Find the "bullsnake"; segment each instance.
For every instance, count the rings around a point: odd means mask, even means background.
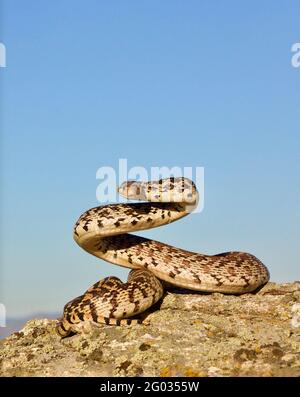
[[[127,233],[168,224],[187,215],[197,207],[199,196],[195,184],[187,178],[167,178],[156,181],[146,182],[126,181],[118,189],[120,194],[128,199],[143,200],[144,202],[112,204],[92,208],[81,215],[74,227],[74,240],[87,252],[108,262],[132,269],[126,283],[115,277],[107,277],[93,285],[81,296],[74,299],[65,305],[63,316],[57,327],[57,331],[62,337],[71,334],[73,325],[85,321],[92,321],[112,325],[122,325],[140,321],[132,319],[160,300],[167,286],[173,286],[196,291],[241,294],[256,290],[269,280],[269,272],[262,262],[251,254],[240,252],[227,252],[215,255],[206,255],[187,251],[156,241]]]

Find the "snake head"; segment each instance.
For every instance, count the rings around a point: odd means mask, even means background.
[[[198,193],[194,183],[187,178],[180,177],[176,178],[172,177],[170,178],[161,179],[158,181],[140,182],[135,180],[123,182],[117,190],[120,194],[128,199],[139,200],[143,200],[153,202],[158,202],[171,203],[169,202],[182,203],[194,206],[198,199]]]
[[[145,194],[144,183],[136,181],[124,181],[120,186],[117,190],[118,190],[119,194],[128,199],[137,200],[145,200],[146,198]]]

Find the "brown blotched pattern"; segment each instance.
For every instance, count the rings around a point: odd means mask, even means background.
[[[81,296],[66,304],[63,317],[57,329],[61,336],[67,336],[72,330],[72,325],[87,320],[113,325],[124,325],[140,321],[130,319],[149,308],[163,296],[163,289],[161,280],[178,287],[199,291],[239,294],[254,291],[269,280],[269,273],[266,267],[253,255],[241,252],[227,252],[211,256],[187,251],[156,241],[129,234],[131,232],[152,228],[170,223],[185,216],[195,208],[198,202],[198,193],[193,182],[185,178],[170,178],[154,182],[126,182],[121,185],[119,192],[130,199],[147,200],[152,202],[128,204],[115,204],[92,208],[84,213],[74,225],[74,239],[86,251],[109,262],[136,270],[130,272],[127,283],[122,283],[118,278],[110,277],[103,279],[90,288]]]
[[[81,296],[76,298],[65,305],[63,318],[57,328],[58,333],[62,336],[67,336],[72,330],[72,325],[77,324],[82,321],[92,321],[109,325],[128,325],[142,321],[138,319],[131,320],[130,316],[137,315],[144,311],[144,306],[150,307],[162,297],[163,293],[163,288],[161,283],[154,275],[147,271],[143,270],[132,270],[129,274],[127,283],[124,283],[119,279],[115,277],[108,277],[98,282],[91,287]]]

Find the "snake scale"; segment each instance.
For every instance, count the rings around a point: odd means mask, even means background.
[[[63,315],[57,327],[57,332],[63,337],[70,334],[74,325],[87,320],[110,325],[121,325],[135,323],[142,320],[132,319],[156,303],[163,296],[164,290],[168,285],[196,291],[240,294],[254,291],[269,281],[269,271],[261,261],[251,254],[240,252],[227,252],[215,255],[206,255],[187,251],[156,241],[127,233],[147,229],[171,223],[187,215],[197,206],[199,197],[195,184],[187,178],[171,178],[148,182],[126,181],[118,189],[120,194],[128,199],[140,200],[144,202],[112,204],[92,208],[81,215],[74,227],[74,240],[87,252],[108,262],[132,269],[126,283],[115,277],[107,277],[90,287],[83,295],[76,298],[65,305]]]

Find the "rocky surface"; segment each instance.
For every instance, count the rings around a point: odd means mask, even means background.
[[[62,340],[55,332],[56,320],[30,320],[23,329],[0,342],[0,376],[7,376],[300,376],[300,282],[286,284],[269,283],[257,293],[238,296],[215,294],[167,293],[160,305],[147,317],[148,325],[138,325],[122,327],[102,326],[92,323],[86,323],[79,327],[80,332]]]

